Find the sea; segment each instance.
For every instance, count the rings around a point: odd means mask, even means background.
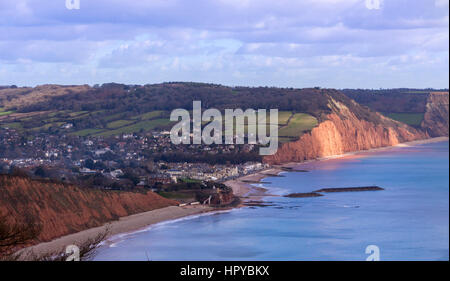
[[[269,194],[276,195],[262,198],[263,206],[247,207],[189,217],[157,224],[136,232],[115,236],[100,248],[95,260],[183,261],[188,260],[215,261],[226,260],[237,261],[333,261],[398,260],[402,261],[417,260],[449,260],[449,141],[398,147],[386,150],[364,153],[345,158],[309,163],[307,172],[283,172],[281,177],[266,177],[260,186],[267,188]],[[291,193],[309,192],[324,188],[356,187],[379,186],[385,190],[375,191],[328,193],[321,197],[301,198],[282,197]]]

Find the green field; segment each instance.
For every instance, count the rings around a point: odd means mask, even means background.
[[[300,136],[306,131],[310,130],[319,124],[316,118],[308,114],[302,113],[298,113],[294,114],[289,111],[280,111],[278,117],[278,131],[280,144],[281,143],[292,141],[296,139]],[[258,133],[257,126],[259,125],[245,122],[247,123],[244,126],[245,134],[248,134],[249,130]],[[266,129],[266,133],[268,136],[270,128],[268,123]],[[269,121],[269,116],[266,116],[266,120]],[[224,126],[224,134],[226,132]]]
[[[195,198],[195,193],[191,192],[192,193],[182,192],[174,192],[176,191],[168,192],[164,192],[162,191],[158,193],[161,196],[169,199],[178,200],[185,200],[190,199],[194,200]]]
[[[157,128],[169,125],[171,123],[169,119],[155,119],[153,120],[143,121],[127,126],[126,126],[113,130],[106,131],[95,134],[94,136],[102,136],[106,137],[116,135],[123,134],[140,132],[141,130],[145,131],[149,131],[154,129]]]
[[[153,111],[146,113],[132,117],[132,119],[136,119],[147,120],[156,118],[161,116],[164,112],[165,111]]]
[[[101,129],[85,129],[83,130],[82,130],[71,133],[72,135],[83,136],[87,136],[99,133],[105,130]]]
[[[385,116],[397,121],[407,124],[411,126],[420,126],[424,118],[424,114],[422,113],[383,113]]]
[[[90,111],[73,111],[61,110],[38,116],[43,122],[37,127],[31,127],[29,122],[36,121],[36,117],[26,117],[19,119],[2,120],[5,123],[0,123],[0,127],[6,127],[36,132],[48,130],[51,127],[57,128],[66,123],[79,119],[76,123],[93,118],[102,121],[95,124],[93,128],[75,129],[68,130],[67,133],[79,136],[99,136],[106,137],[123,134],[135,133],[160,129],[169,128],[172,123],[168,118],[168,112],[159,110],[152,111],[134,116],[131,116],[125,112],[117,113],[112,114],[103,110],[88,112]],[[290,111],[280,111],[278,115],[278,126],[280,142],[285,142],[294,140],[317,125],[317,121],[313,116],[302,113],[294,113]],[[245,135],[250,129],[254,129],[257,134],[257,124],[248,123],[245,119]],[[6,112],[0,110],[0,116],[14,113],[10,111]],[[270,115],[268,110],[265,120],[270,123]],[[269,123],[266,128],[266,134],[269,134]],[[208,122],[203,122],[204,126]],[[224,122],[223,127],[225,131]]]
[[[282,127],[279,131],[279,136],[282,137],[297,137],[301,136],[304,132],[310,130],[319,124],[316,118],[308,114],[302,113],[297,113],[293,116],[292,116],[287,126]]]
[[[281,125],[286,125],[293,114],[289,111],[280,111],[278,115],[278,124]]]
[[[179,179],[180,182],[187,183],[202,183],[202,181],[200,180],[188,178],[183,178]]]
[[[2,129],[3,128],[7,127],[13,129],[21,130],[23,127],[21,123],[19,122],[14,122],[12,123],[7,123],[1,124]]]
[[[72,117],[76,117],[81,115],[85,115],[85,114],[90,112],[86,111],[80,111],[78,112],[73,112],[69,113],[69,116]]]
[[[282,126],[286,125],[293,114],[291,111],[279,111],[278,114],[278,126]],[[244,130],[245,134],[247,134],[249,130],[253,130],[258,133],[257,127],[258,129],[258,124],[256,124],[247,120],[244,120]],[[265,119],[262,115],[261,117],[257,116],[257,119],[259,123],[264,122],[266,122],[267,126],[266,127],[266,132],[268,133],[270,129],[270,124],[272,124],[270,118],[270,113],[269,110],[266,114]],[[224,135],[225,133],[225,125],[223,125],[224,131]],[[236,126],[236,119],[234,122],[234,126]],[[223,124],[225,124],[225,120],[223,120]]]
[[[56,111],[48,114],[48,117],[54,117],[65,114],[71,112],[67,110],[63,110],[61,111]]]
[[[278,125],[286,125],[289,119],[293,114],[291,111],[279,111],[278,114]],[[271,111],[267,110],[265,118],[264,116],[259,117],[257,113],[257,118],[256,118],[259,123],[264,122],[269,123],[271,122],[270,117],[270,112]],[[249,122],[248,125],[256,125]]]
[[[125,115],[122,111],[122,113],[117,113],[112,115],[106,116],[101,119],[104,119],[106,121],[112,121],[120,119],[123,119],[121,118]]]
[[[60,110],[37,116],[18,118],[4,119],[0,122],[0,126],[21,130],[25,130],[34,132],[45,131],[52,127],[59,127],[66,123],[71,123],[78,119],[77,123],[94,118],[102,122],[93,128],[77,129],[67,130],[71,135],[84,136],[109,136],[118,135],[124,133],[132,133],[152,130],[169,125],[171,123],[169,119],[164,117],[166,111],[152,111],[135,116],[129,117],[126,112],[111,114],[104,110],[90,111],[76,111]],[[0,108],[0,116],[6,116],[15,112],[11,111],[4,111],[4,108]],[[40,126],[32,126],[30,122],[42,120]]]
[[[54,122],[56,123],[52,123],[46,124],[40,127],[37,127],[29,129],[29,130],[34,131],[47,131],[50,127],[54,127],[58,128],[64,124],[66,123],[64,122]]]
[[[116,120],[118,121],[114,121],[107,124],[107,128],[112,129],[116,129],[122,127],[123,127],[130,124],[135,122],[136,121],[126,120]]]
[[[0,111],[0,116],[4,116],[7,115],[14,113],[14,111],[5,111],[7,112],[4,111]]]

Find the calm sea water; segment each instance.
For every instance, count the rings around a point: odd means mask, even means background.
[[[283,173],[285,177],[267,178],[265,186],[272,192],[280,195],[296,192],[308,192],[326,187],[340,187],[377,185],[383,187],[384,191],[327,194],[323,197],[309,198],[265,197],[269,207],[250,207],[158,224],[143,231],[115,238],[112,245],[103,246],[96,260],[365,260],[368,256],[364,251],[369,244],[379,246],[381,260],[449,260],[449,142],[437,143],[398,148],[353,159],[317,162],[309,173]]]

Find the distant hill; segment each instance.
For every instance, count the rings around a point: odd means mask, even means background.
[[[334,100],[331,96],[329,106],[332,112],[326,116],[325,120],[309,132],[302,135],[298,140],[284,144],[280,147],[275,155],[267,156],[263,160],[270,164],[280,164],[292,162],[302,162],[308,160],[331,156],[341,155],[346,153],[383,147],[396,145],[400,143],[421,139],[425,139],[429,137],[422,129],[416,129],[403,123],[388,118],[379,113],[376,113],[352,100],[345,102]],[[371,118],[361,118],[362,113],[366,113]]]
[[[346,95],[360,104],[368,107],[375,111],[391,113],[424,113],[426,109],[427,97],[432,90],[406,89],[386,89],[378,90],[356,89],[343,89],[342,92]]]
[[[296,141],[303,135],[310,132],[323,123],[337,116],[343,120],[352,119],[356,122],[365,122],[377,128],[392,129],[403,128],[412,135],[434,136],[441,135],[448,135],[448,118],[445,99],[440,99],[440,110],[430,105],[430,90],[401,89],[385,90],[342,90],[311,88],[302,89],[263,87],[230,87],[213,84],[175,82],[149,85],[127,85],[112,83],[91,87],[86,85],[74,86],[45,85],[32,88],[18,88],[12,87],[0,89],[0,127],[13,128],[25,133],[44,132],[54,134],[64,133],[80,136],[100,136],[107,137],[121,134],[170,129],[173,124],[169,119],[170,111],[177,108],[192,109],[192,101],[201,100],[203,109],[216,108],[222,110],[228,108],[243,108],[264,109],[276,108],[280,110],[279,131],[281,143]],[[434,108],[434,113],[426,115],[429,108]],[[364,137],[367,132],[354,132]],[[428,127],[440,127],[437,131]],[[401,136],[398,141],[404,141]]]
[[[444,90],[424,89],[392,89],[374,90],[352,89],[345,89],[341,91],[349,97],[356,101],[360,104],[366,106],[375,111],[377,111],[390,118],[404,123],[414,127],[423,129],[431,136],[448,136],[449,93],[448,89]]]
[[[16,129],[25,132],[46,132],[56,134],[61,132],[82,136],[110,136],[120,134],[171,128],[172,124],[169,120],[170,111],[177,108],[192,109],[192,101],[201,100],[203,108],[243,108],[264,109],[277,108],[280,112],[280,135],[287,141],[311,129],[320,122],[330,113],[329,102],[330,98],[348,104],[359,118],[376,122],[377,116],[371,111],[351,106],[349,98],[336,90],[311,88],[304,89],[232,87],[210,84],[188,83],[166,83],[153,85],[135,86],[116,84],[105,84],[100,87],[44,85],[33,88],[11,88],[0,90],[0,126]]]
[[[428,97],[426,107],[426,111],[424,115],[424,119],[421,124],[421,128],[427,132],[427,134],[433,137],[445,136],[449,136],[449,92],[432,92]]]

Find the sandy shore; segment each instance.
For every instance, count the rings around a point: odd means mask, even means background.
[[[270,168],[251,174],[232,180],[224,182],[224,184],[233,189],[233,193],[237,196],[242,198],[259,197],[265,195],[266,190],[263,188],[258,188],[252,185],[252,183],[258,183],[263,179],[272,175],[276,175],[283,171],[282,169],[278,168]]]
[[[172,206],[151,211],[120,218],[119,220],[104,225],[104,226],[88,229],[83,231],[58,238],[49,242],[41,243],[31,247],[22,250],[23,253],[29,253],[31,252],[38,255],[43,255],[48,253],[63,252],[68,245],[79,245],[87,240],[95,237],[104,232],[108,229],[108,236],[111,237],[118,234],[136,231],[157,223],[203,213],[216,210],[213,208],[200,205],[195,206],[188,206],[184,207]]]

